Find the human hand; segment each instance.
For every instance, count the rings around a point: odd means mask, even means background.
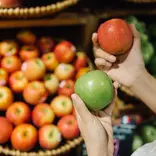
[[[113,156],[114,151],[113,134],[111,117],[113,108],[115,101],[117,92],[118,84],[117,82],[114,82],[114,87],[115,95],[113,100],[111,104],[103,110],[95,112],[90,112],[85,105],[78,95],[74,94],[73,93],[72,98],[75,110],[78,123],[82,136],[85,142],[87,148],[88,156]]]
[[[96,66],[101,70],[103,70],[108,74],[111,79],[118,82],[122,85],[123,85],[127,87],[131,87],[136,80],[140,77],[145,70],[145,67],[142,54],[141,54],[140,35],[138,31],[136,29],[134,25],[130,25],[130,27],[132,31],[134,37],[133,44],[129,52],[123,55],[118,56],[114,56],[102,50],[99,45],[97,39],[97,34],[95,33],[93,34],[92,39],[94,46],[95,58],[96,56],[95,62]]]

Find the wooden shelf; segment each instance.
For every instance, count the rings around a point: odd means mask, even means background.
[[[17,28],[34,27],[45,27],[58,26],[62,26],[79,25],[85,25],[87,21],[86,22],[86,17],[88,16],[84,15],[82,16],[75,13],[64,13],[52,18],[35,19],[23,19],[17,20],[19,19],[14,19],[0,20],[0,29]]]

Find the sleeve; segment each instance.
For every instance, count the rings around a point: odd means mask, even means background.
[[[156,141],[153,141],[155,142],[145,144],[145,145],[137,149],[131,156],[156,156]]]

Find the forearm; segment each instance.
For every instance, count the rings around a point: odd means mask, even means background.
[[[156,79],[153,77],[145,70],[142,74],[135,82],[132,86],[131,89],[135,95],[143,101],[150,109],[156,113]]]

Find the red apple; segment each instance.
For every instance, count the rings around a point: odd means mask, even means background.
[[[54,54],[55,53],[49,52],[51,53],[47,53],[42,56],[42,60],[46,66],[47,69],[51,71],[55,69],[58,65],[59,64]]]
[[[60,119],[58,123],[58,127],[60,131],[64,138],[68,139],[72,139],[79,136],[80,131],[79,130],[77,121],[75,117],[76,116],[70,115],[66,115],[68,116],[65,116]]]
[[[48,36],[43,36],[45,37],[41,37],[38,43],[41,51],[43,52],[41,53],[45,53],[53,51],[54,46],[54,42],[52,38]]]
[[[0,86],[5,86],[7,84],[8,80],[8,74],[6,70],[2,68],[0,68]]]
[[[18,46],[17,43],[11,40],[5,40],[7,41],[2,41],[0,44],[0,54],[3,56],[13,56],[13,55],[17,54],[18,50]]]
[[[3,68],[9,73],[16,72],[14,71],[20,70],[21,66],[21,62],[19,58],[16,56],[7,56],[9,57],[4,57],[1,62],[1,67]]]
[[[60,143],[61,141],[61,134],[58,128],[54,125],[50,125],[52,124],[48,125],[45,125],[39,129],[39,143],[42,148],[49,149],[49,150],[52,149],[56,148]]]
[[[75,62],[75,68],[77,71],[81,69],[82,68],[86,67],[87,65],[87,59],[86,55],[82,52],[77,52],[76,56],[77,54],[77,58]]]
[[[76,112],[74,106],[72,110],[72,116],[73,114],[76,118]]]
[[[14,99],[12,91],[7,87],[2,87],[1,85],[0,90],[0,110],[5,110],[13,103]]]
[[[35,107],[32,112],[32,120],[35,126],[40,127],[47,124],[52,124],[54,120],[55,116],[55,115],[52,109],[49,104],[43,103],[44,104],[39,104],[36,106]]]
[[[28,30],[23,30],[19,32],[16,37],[17,37],[17,39],[21,42],[25,44],[34,44],[36,42],[36,38],[35,34]]]
[[[97,36],[98,42],[101,48],[105,51],[109,53],[114,55],[118,55],[126,53],[131,48],[133,41],[133,35],[131,30],[128,24],[125,20],[115,18],[117,19],[112,19],[108,20],[100,25],[98,29]]]
[[[45,64],[43,62],[40,58],[34,58],[36,59],[32,59],[27,61],[22,64],[22,70],[24,73],[24,74],[27,78],[27,79],[31,81],[38,80],[42,79],[44,77],[46,70]]]
[[[79,69],[79,70],[76,74],[76,79],[80,78],[81,76],[88,72],[89,72],[89,68],[87,67],[86,67]]]
[[[63,63],[59,64],[55,70],[55,74],[59,80],[65,80],[73,78],[74,74],[75,74],[75,70],[74,66],[70,65],[72,64],[66,64]]]
[[[42,82],[38,81],[33,81],[29,83],[28,84],[25,88],[23,92],[23,96],[25,101],[30,104],[33,105],[34,105],[45,102],[46,98],[47,100],[48,94],[44,84]]]
[[[46,88],[50,94],[55,94],[57,92],[59,85],[59,81],[55,74],[48,74],[46,75],[45,75],[44,79],[44,83]]]
[[[31,117],[31,111],[28,105],[22,102],[16,102],[14,103],[8,108],[6,112],[6,116],[10,122],[14,124],[16,126],[24,123],[28,123],[30,121]]]
[[[17,93],[23,92],[24,88],[27,86],[28,82],[28,81],[23,72],[21,71],[17,71],[13,73],[12,73],[9,79],[9,83],[12,90]]]
[[[56,57],[58,61],[64,63],[68,63],[72,61],[73,61],[74,58],[76,53],[76,48],[71,42],[67,41],[64,41],[60,42],[60,43],[56,45],[54,52]]]
[[[0,7],[6,8],[10,8],[19,7],[21,2],[20,0],[0,0]]]
[[[72,80],[64,80],[60,82],[58,92],[59,95],[63,95],[71,97],[71,96],[74,92],[74,81]]]
[[[54,112],[57,117],[61,117],[69,114],[72,112],[72,102],[70,98],[66,96],[60,95],[62,96],[56,96],[51,102],[51,104],[50,104]]]
[[[22,47],[21,48],[19,52],[20,58],[24,61],[25,61],[39,57],[39,52],[37,48],[38,47],[36,47],[32,45],[26,45]]]
[[[22,125],[18,125],[17,128],[16,126],[11,135],[11,142],[14,149],[22,151],[28,151],[34,148],[37,142],[37,134],[38,136],[36,128],[33,125],[29,124],[20,124]]]
[[[0,144],[7,143],[5,142],[9,141],[13,128],[12,124],[9,122],[7,118],[1,116],[0,119]]]

